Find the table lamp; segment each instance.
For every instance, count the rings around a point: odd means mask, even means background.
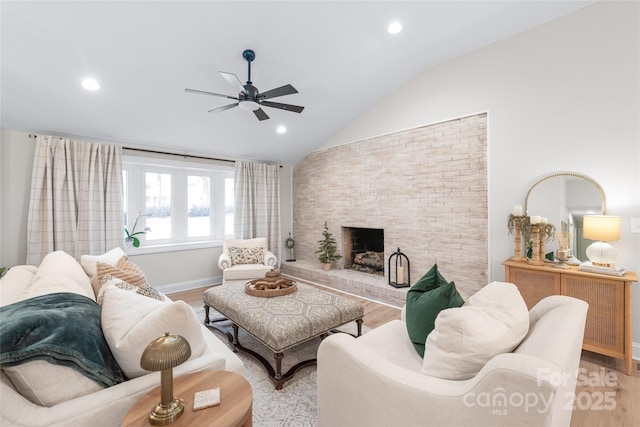
[[[614,247],[606,242],[619,240],[621,219],[619,216],[601,215],[585,215],[583,218],[583,235],[584,239],[597,240],[586,249],[586,254],[589,259],[594,265],[599,266],[610,267],[615,260],[616,256],[616,251]]]
[[[184,411],[184,403],[183,399],[173,397],[173,380],[172,373],[173,367],[177,366],[189,359],[191,352],[190,346],[187,340],[183,337],[179,335],[171,335],[167,331],[164,336],[157,338],[148,345],[141,356],[141,367],[146,370],[151,371],[161,371],[161,401],[152,410],[149,416],[149,422],[153,425],[166,425],[171,423],[180,417]]]

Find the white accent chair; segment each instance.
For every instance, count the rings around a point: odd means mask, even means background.
[[[267,272],[276,268],[277,262],[277,257],[268,250],[267,242],[267,238],[254,238],[250,239],[226,239],[223,244],[223,253],[219,256],[218,266],[223,272],[223,281],[232,280],[256,279],[264,277]],[[232,256],[232,251],[238,252],[238,250],[259,248],[263,247],[263,259],[256,263],[236,263]]]
[[[357,426],[524,426],[569,426],[571,418],[588,304],[581,300],[559,295],[545,298],[529,311],[529,331],[514,352],[500,354],[490,359],[472,379],[453,381],[422,374],[423,361],[412,345],[404,320],[393,320],[357,338],[344,334],[333,334],[322,341],[317,355],[318,407],[318,427]]]

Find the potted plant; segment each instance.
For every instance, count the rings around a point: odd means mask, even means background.
[[[138,212],[133,227],[130,232],[125,226],[125,235],[126,233],[125,242],[128,249],[132,244],[135,248],[139,247],[141,242],[137,236],[145,234],[151,231],[151,227],[144,227],[143,231],[136,231],[136,229],[140,216],[147,217],[151,216],[151,214],[141,213],[143,212]]]
[[[337,253],[337,247],[336,240],[329,231],[326,220],[324,224],[323,235],[323,239],[318,241],[318,250],[314,253],[319,254],[318,259],[323,265],[323,270],[330,270],[332,262],[343,257]]]

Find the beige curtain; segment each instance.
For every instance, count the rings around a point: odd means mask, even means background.
[[[275,165],[237,161],[235,167],[234,187],[235,191],[235,207],[234,226],[236,238],[243,238],[266,237],[268,242],[268,249],[277,256],[279,264],[281,260],[280,252],[281,246],[281,241],[279,178],[279,167]]]
[[[122,150],[121,146],[80,141],[48,136],[38,136],[36,141],[27,229],[27,264],[38,265],[46,254],[55,250],[62,250],[78,259],[84,254],[100,254],[123,244],[122,167]]]

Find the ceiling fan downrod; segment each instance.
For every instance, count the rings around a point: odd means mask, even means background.
[[[255,58],[255,52],[250,49],[246,49],[248,50],[244,50],[242,55],[245,60],[247,60],[248,64],[248,77],[247,84],[252,84],[251,79],[251,63]]]

